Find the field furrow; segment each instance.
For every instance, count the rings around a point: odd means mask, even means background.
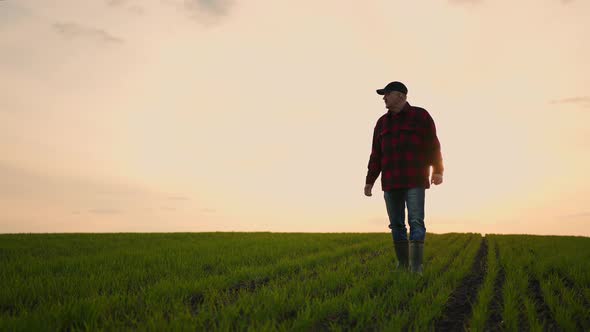
[[[544,329],[548,329],[552,331],[560,331],[561,329],[555,320],[551,311],[547,305],[542,291],[540,285],[539,280],[534,276],[530,274],[529,280],[528,291],[530,296],[533,300],[536,316],[541,323]]]
[[[471,240],[466,248],[461,252],[454,256],[451,265],[448,267],[447,272],[429,281],[428,286],[419,292],[413,293],[406,309],[396,315],[391,321],[387,322],[385,326],[389,329],[400,325],[403,329],[416,330],[432,330],[436,319],[442,314],[445,304],[448,300],[451,293],[459,284],[462,279],[468,274],[475,259],[478,250],[481,246],[482,238],[479,234],[474,235],[470,235]],[[428,307],[424,307],[424,303],[429,303]]]
[[[468,236],[470,237],[465,237],[464,241],[458,241],[455,245],[447,247],[447,255],[441,257],[440,255],[434,256],[437,260],[434,266],[430,269],[429,273],[424,272],[424,277],[417,280],[417,283],[412,292],[407,294],[410,295],[411,293],[420,294],[428,287],[429,287],[432,281],[437,279],[444,275],[448,270],[457,260],[460,254],[465,251],[474,240],[474,237]],[[396,305],[396,311],[406,311],[413,297],[409,296],[404,298],[401,302]]]
[[[505,273],[504,269],[500,263],[500,255],[497,243],[494,247],[495,257],[495,261],[497,273],[495,280],[493,278],[493,294],[490,301],[489,308],[489,316],[485,321],[485,325],[484,329],[487,331],[499,331],[503,329],[502,308],[503,291],[505,280]],[[482,308],[482,313],[486,312],[485,308]],[[480,324],[475,326],[481,326]]]
[[[477,253],[470,272],[452,292],[440,318],[435,321],[435,330],[462,330],[466,326],[472,312],[472,307],[480,287],[483,283],[487,268],[487,263],[488,247],[486,238],[483,238],[481,245]]]

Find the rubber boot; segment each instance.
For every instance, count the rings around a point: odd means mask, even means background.
[[[402,241],[394,241],[394,246],[396,254],[398,260],[397,264],[396,269],[403,269],[407,270],[409,267],[409,250],[408,243],[407,239]]]
[[[418,274],[422,276],[423,266],[423,255],[424,241],[411,240],[409,244],[409,259],[410,271]]]

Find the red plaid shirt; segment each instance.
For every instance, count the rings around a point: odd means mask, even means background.
[[[371,154],[368,165],[368,172],[366,178],[366,184],[374,184],[377,178],[381,174],[382,191],[389,191],[395,188],[406,188],[419,187],[430,188],[429,174],[431,164],[433,168],[433,173],[443,174],[444,170],[440,143],[437,137],[435,124],[431,116],[424,108],[411,106],[407,101],[401,111],[396,114],[390,111],[380,117],[374,129]]]

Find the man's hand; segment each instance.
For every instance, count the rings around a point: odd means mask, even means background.
[[[432,174],[431,181],[432,184],[438,185],[442,183],[443,181],[443,175],[441,174]]]
[[[364,194],[367,196],[372,196],[371,189],[372,191],[372,186],[374,185],[370,184],[366,184],[364,190]]]

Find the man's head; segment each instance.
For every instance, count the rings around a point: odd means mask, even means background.
[[[397,112],[401,110],[405,104],[407,99],[407,95],[408,89],[403,83],[395,81],[388,84],[385,88],[376,90],[379,95],[383,95],[383,99],[385,103],[387,109],[393,112]]]

